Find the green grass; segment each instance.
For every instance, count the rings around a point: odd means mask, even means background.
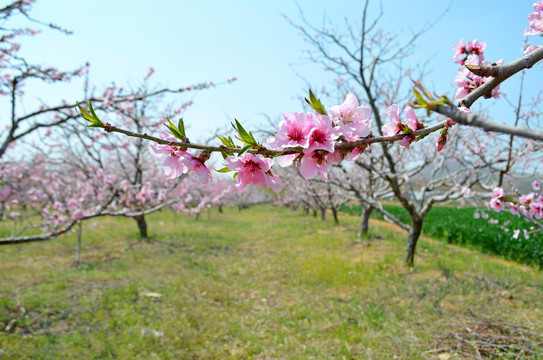
[[[449,243],[459,244],[485,252],[503,256],[504,258],[543,269],[543,233],[536,233],[526,240],[522,235],[517,239],[513,239],[513,229],[528,229],[530,224],[514,215],[507,212],[496,213],[488,210],[489,219],[474,219],[474,212],[481,212],[472,207],[461,208],[451,207],[433,207],[425,218],[423,228],[423,234],[433,238],[445,240]],[[402,206],[385,205],[384,208],[405,223],[411,223],[410,218],[406,210]],[[343,206],[342,211],[354,215],[360,214],[360,206],[353,204]],[[372,216],[379,219],[383,219],[382,215],[375,211]],[[490,219],[498,220],[499,225],[488,223]],[[507,226],[503,225],[508,222]],[[504,229],[508,229],[507,233]]]
[[[541,304],[543,280],[537,270],[444,243],[421,240],[415,271],[410,271],[403,263],[405,235],[386,228],[370,227],[374,240],[362,243],[355,241],[358,218],[346,217],[340,227],[290,210],[262,206],[240,212],[229,208],[223,215],[215,212],[196,221],[191,217],[163,212],[149,217],[150,241],[139,241],[135,222],[129,219],[103,218],[94,229],[85,224],[81,269],[74,270],[75,236],[71,234],[53,241],[0,248],[0,330],[0,359],[394,359],[435,359],[441,353],[451,354],[453,359],[476,357],[469,335],[473,333],[496,344],[495,334],[482,325],[491,324],[503,334],[508,324],[522,325],[530,329],[521,335],[530,342],[517,345],[542,354],[543,312]],[[519,352],[505,348],[499,351],[506,358],[515,358]],[[14,321],[17,325],[6,332],[6,326]]]

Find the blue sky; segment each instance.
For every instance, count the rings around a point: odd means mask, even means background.
[[[274,1],[206,1],[162,0],[158,1],[98,0],[91,1],[38,0],[30,15],[38,19],[58,24],[75,32],[70,36],[44,29],[43,34],[22,40],[22,53],[30,62],[53,65],[63,69],[75,68],[87,61],[91,63],[90,82],[99,88],[113,81],[121,85],[135,83],[145,75],[149,66],[155,67],[154,84],[177,88],[209,80],[220,82],[231,76],[237,76],[237,82],[196,93],[182,99],[194,99],[194,105],[183,115],[190,128],[189,137],[194,139],[228,123],[234,116],[250,129],[264,122],[263,113],[276,120],[283,111],[301,111],[300,97],[307,94],[307,86],[298,73],[317,88],[328,84],[327,76],[319,67],[307,63],[303,53],[307,46],[298,32],[281,15],[286,15],[295,22],[300,23],[299,5],[308,21],[318,27],[327,19],[339,27],[348,19],[352,21],[359,19],[362,12],[363,1]],[[519,57],[523,31],[527,25],[526,17],[531,10],[532,1],[424,1],[420,0],[405,2],[383,0],[384,15],[381,27],[404,36],[435,20],[448,8],[439,22],[419,40],[413,64],[428,60],[429,77],[426,86],[440,93],[454,94],[452,86],[457,67],[452,61],[452,45],[463,38],[467,41],[476,38],[487,43],[486,58],[493,61],[504,58],[507,63]],[[68,85],[48,87],[28,87],[25,103],[29,108],[34,98],[45,98],[52,104],[63,98],[73,101],[81,97],[81,81]],[[530,77],[527,88],[533,92],[542,78],[540,65]],[[501,89],[513,95],[518,86],[508,83]],[[0,122],[8,120],[1,113]],[[540,38],[534,44],[543,44]]]

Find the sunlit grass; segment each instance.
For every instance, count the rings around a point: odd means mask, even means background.
[[[0,334],[0,359],[34,358],[39,359],[225,359],[262,359],[277,358],[298,359],[375,358],[434,359],[443,351],[462,358],[462,352],[443,341],[448,335],[464,332],[464,323],[481,319],[500,320],[529,327],[536,333],[543,333],[541,300],[543,293],[543,279],[537,270],[443,243],[422,239],[414,272],[405,267],[403,260],[405,235],[392,229],[372,225],[369,245],[355,240],[357,218],[346,217],[339,227],[292,210],[260,206],[241,212],[228,208],[224,214],[213,211],[196,222],[193,217],[163,212],[149,217],[150,241],[138,239],[136,223],[131,219],[104,218],[92,229],[85,223],[83,237],[82,266],[78,271],[73,267],[76,243],[74,234],[53,241],[0,248],[0,330],[15,320],[17,325]]]

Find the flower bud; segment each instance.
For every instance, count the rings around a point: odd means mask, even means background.
[[[446,143],[447,139],[447,133],[445,132],[441,132],[436,144],[436,147],[438,152],[442,150]]]

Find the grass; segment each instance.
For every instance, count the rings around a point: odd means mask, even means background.
[[[538,358],[530,350],[543,354],[542,296],[543,280],[537,270],[473,251],[426,239],[421,240],[415,271],[408,270],[403,263],[404,233],[371,224],[372,241],[355,242],[358,218],[346,217],[341,227],[290,210],[261,206],[241,212],[229,208],[223,215],[215,212],[196,221],[191,217],[163,212],[149,217],[150,241],[139,241],[135,222],[129,219],[103,218],[94,229],[85,224],[81,270],[73,269],[76,241],[73,234],[52,241],[0,248],[0,330],[0,359],[361,359],[435,359],[438,355],[465,358],[476,357],[476,349],[485,356],[501,354],[514,359],[521,352],[510,345],[522,349],[521,358]],[[504,333],[512,340],[499,348],[485,347],[480,344],[501,344]],[[527,339],[524,343],[515,342],[517,337]]]
[[[513,239],[513,229],[528,229],[531,224],[506,211],[498,213],[491,211],[487,211],[488,219],[474,218],[476,211],[480,217],[481,211],[471,207],[462,208],[450,207],[433,207],[427,215],[423,225],[423,234],[438,239],[442,239],[448,242],[470,247],[477,250],[502,256],[507,259],[543,269],[543,233],[532,234],[530,239],[525,239],[522,235],[517,239]],[[385,205],[384,208],[405,223],[410,223],[410,218],[406,210],[402,206]],[[342,211],[355,215],[360,214],[360,205],[350,204],[343,207]],[[381,214],[374,211],[372,216],[379,219],[383,218]],[[488,223],[497,220],[498,224]]]

